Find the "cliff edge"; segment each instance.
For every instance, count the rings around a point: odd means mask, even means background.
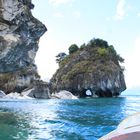
[[[34,60],[36,53],[38,49],[38,43],[39,39],[45,32],[47,30],[45,26],[40,21],[33,17],[31,11],[34,7],[34,6],[31,2],[31,0],[0,0],[0,89],[7,93],[12,92],[20,92],[24,89],[30,86],[33,82],[34,81],[39,79],[39,74],[38,76],[36,65],[34,64]]]

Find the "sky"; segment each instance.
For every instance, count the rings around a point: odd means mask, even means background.
[[[128,89],[135,88],[140,89],[140,43],[140,0],[31,0],[35,6],[34,10],[32,10],[34,16],[40,20],[41,22],[45,24],[48,30],[40,39],[39,45],[39,49],[36,56],[35,63],[37,64],[39,73],[43,80],[50,79],[55,72],[58,67],[58,65],[55,60],[55,57],[58,53],[63,52],[68,53],[68,49],[71,44],[76,44],[80,46],[84,43],[88,43],[92,38],[100,38],[106,40],[109,44],[114,46],[118,54],[119,54],[125,59],[125,63],[121,65],[125,66],[125,78]]]

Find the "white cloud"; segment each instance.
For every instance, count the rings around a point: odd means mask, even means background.
[[[119,1],[117,5],[115,19],[118,20],[122,20],[124,18],[125,14],[125,0],[119,0]]]
[[[139,65],[140,56],[139,51],[140,53],[140,37],[139,37],[135,40],[134,44],[134,48],[131,53],[132,54],[130,54],[125,58],[126,64],[126,81],[128,88],[139,87],[140,87],[140,63]]]
[[[106,17],[105,20],[107,21],[111,21],[113,19],[110,17]]]
[[[56,46],[56,43],[53,41],[51,36],[52,36],[51,32],[47,31],[40,39],[39,44],[39,49],[36,56],[35,61],[36,65],[37,63],[38,71],[40,75],[43,80],[50,79],[55,72],[58,67],[55,61],[55,54],[57,54],[57,49],[54,49],[54,46]]]
[[[81,17],[81,13],[78,11],[76,11],[73,13],[76,18],[80,18]]]
[[[140,12],[136,15],[139,17],[140,17]]]
[[[73,0],[49,0],[50,4],[54,5],[55,6],[63,4],[65,4],[75,1]]]
[[[57,18],[64,18],[64,15],[62,13],[58,12],[53,15]]]

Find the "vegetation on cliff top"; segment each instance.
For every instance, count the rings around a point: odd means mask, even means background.
[[[68,51],[69,49],[69,55],[66,55],[66,53],[60,53],[55,57],[59,58],[57,59],[57,61],[60,65],[60,67],[66,64],[69,59],[72,59],[72,57],[76,56],[78,53],[84,49],[88,51],[94,52],[93,53],[93,55],[92,55],[94,59],[104,59],[104,61],[110,59],[117,63],[115,64],[123,63],[124,61],[124,59],[118,54],[117,54],[116,50],[115,50],[113,45],[108,45],[108,42],[104,40],[97,38],[98,39],[93,38],[95,39],[90,40],[88,44],[86,45],[85,43],[79,47],[75,44],[73,44],[69,47]],[[64,55],[59,55],[62,54]],[[59,62],[58,59],[60,60]]]
[[[122,69],[119,63],[123,63],[124,61],[124,59],[118,54],[117,53],[113,46],[114,45],[109,45],[107,41],[97,38],[98,39],[93,38],[95,39],[90,40],[88,44],[85,44],[85,43],[79,47],[75,44],[71,45],[69,48],[69,55],[66,55],[66,53],[61,53],[58,55],[57,56],[57,63],[59,63],[59,68],[58,72],[63,71],[63,73],[60,78],[64,80],[71,79],[78,74],[87,73],[91,73],[95,72],[96,73],[97,71],[104,75],[113,71],[119,67],[123,72],[123,67]],[[61,55],[62,54],[64,55]]]

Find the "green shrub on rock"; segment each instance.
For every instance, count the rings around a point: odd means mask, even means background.
[[[98,50],[97,51],[100,56],[107,56],[108,54],[108,50],[105,48],[98,48]]]
[[[77,45],[75,44],[74,44],[70,46],[69,49],[69,54],[71,54],[75,52],[79,49]]]

